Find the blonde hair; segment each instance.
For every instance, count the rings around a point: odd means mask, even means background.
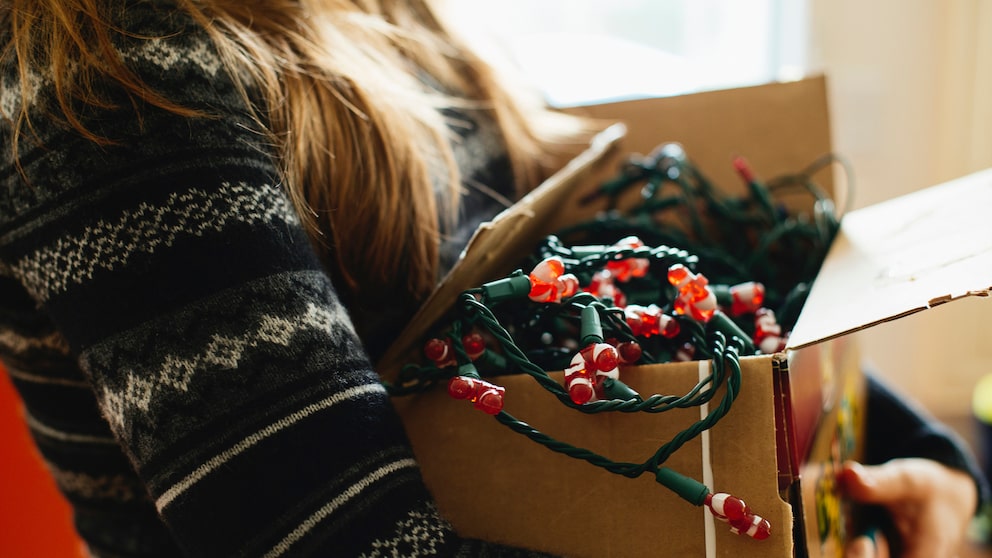
[[[489,111],[503,134],[519,194],[537,184],[584,136],[585,126],[544,109],[501,84],[501,77],[450,32],[426,0],[176,0],[176,5],[205,27],[247,101],[249,89],[262,92],[264,105],[256,109],[278,148],[281,170],[290,195],[314,242],[332,253],[346,287],[355,293],[397,287],[421,298],[435,285],[438,262],[439,215],[450,223],[457,205],[437,207],[431,172],[439,164],[448,169],[448,199],[456,201],[460,185],[446,126],[437,109],[443,106]],[[158,94],[132,74],[114,47],[114,20],[108,0],[8,0],[7,21],[13,33],[12,47],[26,88],[28,67],[43,62],[50,69],[62,120],[95,142],[109,141],[89,132],[70,108],[73,101],[112,109],[90,87],[96,77],[110,76],[136,100],[191,117],[205,117]],[[31,123],[23,102],[16,118],[15,142]],[[421,71],[442,85],[443,95],[420,82]]]

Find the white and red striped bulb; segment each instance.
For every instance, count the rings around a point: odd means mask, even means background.
[[[563,261],[560,257],[554,256],[548,258],[537,264],[528,276],[531,283],[531,287],[528,297],[535,302],[543,302],[556,303],[575,294],[579,288],[577,276],[565,272],[565,267]]]
[[[742,534],[758,540],[769,538],[771,531],[771,525],[767,520],[753,513],[744,501],[727,493],[706,494],[704,502],[716,518],[729,524],[732,532],[736,534]]]
[[[590,344],[574,355],[570,365],[565,370],[565,384],[571,399],[574,403],[579,405],[600,400],[603,396],[602,382],[606,378],[618,379],[620,358],[617,348],[607,343],[603,342]]]
[[[717,307],[716,296],[708,286],[708,280],[701,274],[694,273],[682,264],[675,264],[669,268],[667,276],[670,283],[677,288],[678,294],[674,302],[674,309],[676,313],[690,316],[697,321],[705,323],[712,317]]]

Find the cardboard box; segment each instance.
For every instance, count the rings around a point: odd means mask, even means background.
[[[702,507],[694,507],[656,483],[650,476],[627,478],[541,447],[439,390],[394,399],[439,509],[463,535],[570,556],[611,557],[652,555],[761,557],[834,555],[847,530],[843,505],[830,490],[831,470],[844,458],[857,456],[863,403],[858,352],[851,333],[866,326],[969,294],[988,294],[992,264],[991,234],[948,259],[936,245],[927,253],[940,259],[938,269],[925,264],[897,232],[915,221],[892,221],[890,213],[919,220],[949,194],[937,193],[919,202],[895,202],[887,209],[868,208],[845,217],[844,228],[813,289],[785,353],[742,358],[742,389],[729,414],[711,429],[684,445],[665,462],[668,467],[703,481],[715,491],[738,495],[772,524],[772,536],[760,541],[733,534]],[[401,365],[417,360],[423,337],[451,306],[461,291],[501,277],[543,236],[593,215],[601,208],[579,201],[615,172],[620,159],[633,152],[645,153],[667,141],[679,141],[696,164],[720,184],[733,183],[729,160],[743,153],[767,176],[798,170],[831,149],[824,78],[796,82],[586,107],[586,114],[623,121],[626,127],[608,128],[590,149],[529,196],[477,232],[456,271],[449,275],[380,364],[383,379],[394,380]],[[656,414],[581,414],[559,404],[528,375],[499,377],[507,392],[505,411],[554,437],[620,461],[640,462],[707,409],[691,408]],[[685,394],[710,366],[704,361],[626,367],[622,380],[641,393]],[[991,208],[992,174],[986,173],[940,191],[982,199]],[[988,224],[976,218],[972,230],[988,231]],[[911,226],[913,242],[925,241]],[[819,183],[831,187],[829,172]]]
[[[798,454],[806,456],[798,471],[802,499],[798,517],[805,521],[802,540],[811,557],[836,556],[846,531],[844,504],[830,490],[837,456],[848,450],[863,408],[858,405],[849,376],[835,381],[831,369],[842,370],[859,364],[839,362],[837,358],[850,358],[851,351],[840,350],[830,355],[825,347],[853,345],[858,331],[953,301],[978,297],[987,298],[992,291],[992,223],[986,213],[992,205],[992,168],[847,214],[819,274],[790,340],[792,367],[804,374],[819,366],[824,400],[838,403],[826,407],[814,435],[807,436],[808,448],[799,448]],[[798,418],[800,401],[804,398],[793,391],[792,401],[798,425],[812,423]],[[958,365],[951,354],[945,356],[947,367]]]

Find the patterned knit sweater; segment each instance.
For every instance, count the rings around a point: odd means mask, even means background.
[[[21,86],[27,85],[37,135],[21,139],[20,172],[12,161],[10,120],[0,120],[0,354],[24,401],[30,429],[60,489],[74,507],[76,527],[95,556],[326,556],[525,555],[511,550],[459,539],[438,515],[421,480],[412,452],[359,336],[279,182],[270,147],[263,142],[203,30],[173,14],[167,16],[139,3],[129,11],[124,27],[137,33],[119,46],[124,59],[148,84],[179,104],[220,116],[191,119],[143,106],[140,119],[113,85],[104,84],[104,92],[127,110],[84,110],[86,125],[116,142],[102,148],[43,116],[52,107],[51,80],[39,70],[22,85],[10,60],[0,70],[0,110],[9,117],[19,107]],[[491,123],[480,121],[457,127],[456,157],[467,180],[461,227],[443,241],[442,251],[448,264],[479,221],[494,215],[501,205],[469,186],[484,182],[497,191],[509,191],[505,153]],[[369,338],[389,338],[373,324]],[[408,307],[389,321],[403,324]]]
[[[370,362],[392,334],[384,324],[403,324],[412,308],[390,304],[396,311],[356,333],[355,320],[370,309],[341,301],[280,185],[270,148],[262,141],[202,29],[139,4],[128,13],[125,27],[136,32],[119,50],[139,77],[174,101],[221,117],[188,119],[145,106],[140,112],[85,109],[86,125],[117,143],[102,148],[43,116],[52,107],[51,80],[40,70],[22,84],[10,60],[0,67],[0,114],[16,114],[24,85],[36,127],[22,142],[18,170],[9,148],[12,132],[9,120],[0,118],[0,357],[24,400],[28,425],[60,489],[74,507],[76,527],[95,556],[514,556],[528,553],[459,539],[438,515],[423,485],[407,439]],[[869,424],[873,462],[904,455],[924,455],[971,471],[984,488],[974,463],[953,437],[873,382]],[[491,123],[468,120],[454,146],[466,180],[460,228],[442,242],[443,261],[449,265],[479,221],[492,216],[501,206],[473,184],[483,183],[504,194],[509,190],[505,154]],[[128,108],[131,104],[107,83],[105,92]]]

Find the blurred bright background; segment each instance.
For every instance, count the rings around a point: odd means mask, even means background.
[[[992,166],[992,1],[981,0],[671,0],[449,0],[467,25],[475,26],[474,33],[494,35],[528,75],[541,85],[552,102],[567,105],[623,96],[666,95],[760,83],[822,73],[828,78],[835,150],[851,162],[856,177],[855,207],[868,205]],[[864,350],[878,368],[931,410],[969,436],[972,392],[980,377],[992,372],[992,300],[963,300],[874,328],[862,336]],[[32,455],[26,455],[27,439],[6,377],[0,383],[0,421],[4,442],[16,446],[0,467],[0,556],[68,556],[76,553],[65,505],[56,500],[54,487]],[[19,554],[17,540],[31,541],[31,550]],[[52,546],[39,549],[38,541]]]
[[[834,150],[850,161],[855,177],[854,207],[862,207],[992,166],[992,4],[986,0],[874,0],[613,0],[451,0],[467,25],[480,25],[474,33],[489,35],[545,93],[551,103],[567,105],[649,95],[667,95],[792,79],[811,74],[827,76]],[[992,301],[971,299],[957,302],[874,328],[863,335],[863,349],[878,368],[935,413],[970,433],[971,394],[979,377],[992,372]]]
[[[645,0],[543,0],[539,1],[519,0],[492,1],[450,0],[465,24],[485,26],[476,33],[493,35],[535,83],[543,88],[552,104],[581,104],[618,96],[663,95],[767,82],[782,76],[802,76],[806,58],[808,7],[804,1],[758,0],[653,1]]]

